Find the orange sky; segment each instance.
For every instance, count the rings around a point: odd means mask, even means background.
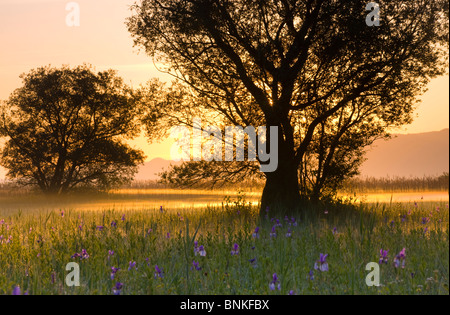
[[[20,74],[44,65],[60,66],[64,64],[75,66],[86,62],[95,66],[97,70],[116,69],[126,82],[136,87],[153,77],[158,77],[164,80],[169,78],[156,70],[151,60],[142,53],[138,54],[137,48],[133,48],[132,41],[124,23],[126,17],[130,16],[129,5],[133,4],[135,0],[82,0],[74,1],[80,5],[80,27],[70,27],[66,26],[66,4],[72,1],[62,0],[0,0],[0,99],[6,99],[13,90],[21,85]],[[440,130],[449,127],[449,76],[433,80],[430,84],[428,92],[422,97],[423,102],[416,113],[418,117],[412,125],[402,128],[401,133],[415,133]],[[131,142],[136,146],[144,150],[147,155],[147,160],[157,157],[169,159],[171,142],[149,145],[144,137]]]

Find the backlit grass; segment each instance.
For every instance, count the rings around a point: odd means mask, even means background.
[[[122,283],[119,294],[370,294],[448,294],[449,272],[448,203],[387,204],[306,208],[295,217],[259,217],[256,208],[240,199],[227,201],[223,207],[179,210],[166,209],[85,211],[65,209],[61,211],[17,212],[0,218],[0,294],[11,294],[18,285],[23,293],[32,295],[51,294],[113,294],[116,283]],[[368,273],[365,269],[367,263],[380,261],[380,249],[389,250],[387,264],[381,264],[380,287],[368,287],[365,280]],[[66,266],[69,262],[79,262],[81,287],[69,287],[65,284]],[[327,255],[328,271],[313,270],[321,253]],[[394,266],[394,258],[404,247],[406,251],[406,263],[404,268]],[[279,281],[274,291],[270,286],[275,273]],[[90,257],[72,257],[84,250]],[[197,249],[202,245],[207,255],[201,256]],[[231,255],[235,245],[238,244],[238,254]],[[112,279],[112,267],[119,268]]]

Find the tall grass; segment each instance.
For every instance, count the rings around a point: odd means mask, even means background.
[[[296,217],[259,217],[256,208],[241,199],[230,199],[221,207],[207,207],[201,210],[186,209],[182,210],[160,209],[135,210],[115,209],[100,211],[63,210],[26,213],[18,211],[0,218],[0,294],[11,294],[14,287],[19,286],[21,291],[32,295],[51,294],[113,294],[113,289],[117,282],[122,283],[121,294],[369,294],[448,294],[449,272],[448,203],[345,205],[323,208],[317,206],[303,209]],[[381,287],[367,287],[365,280],[368,273],[364,268],[368,262],[378,262],[380,249],[389,250],[388,263],[381,265]],[[81,287],[69,287],[65,284],[66,266],[69,262],[79,262]],[[314,265],[321,253],[328,254],[329,271],[314,270]],[[406,247],[406,268],[396,268],[393,264],[394,257]],[[271,290],[269,286],[276,272],[281,289]],[[85,249],[90,258],[71,257]],[[195,250],[195,245],[205,247],[205,257]],[[111,267],[121,268],[111,280]],[[239,254],[231,255],[234,244],[238,244]],[[129,270],[130,262],[136,262],[136,267]],[[155,265],[163,272],[158,274]],[[256,226],[260,231],[254,236]]]

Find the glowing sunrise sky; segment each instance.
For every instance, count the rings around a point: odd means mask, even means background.
[[[57,67],[64,65],[76,66],[83,63],[90,63],[98,70],[115,69],[125,81],[135,87],[154,77],[158,77],[165,81],[171,78],[158,72],[151,59],[142,52],[138,53],[138,49],[133,47],[133,43],[124,23],[126,18],[131,15],[129,7],[135,0],[82,0],[74,1],[80,5],[80,27],[70,27],[66,26],[66,16],[70,13],[66,9],[66,4],[72,1],[58,0],[0,0],[0,99],[7,99],[12,91],[22,85],[19,75],[39,66],[50,65]],[[422,97],[423,101],[418,110],[416,121],[398,132],[404,133],[416,133],[441,130],[449,127],[449,76],[433,80],[430,84],[428,92]],[[170,141],[159,144],[149,145],[144,137],[133,141],[133,145],[144,150],[148,160],[158,157],[170,159]]]

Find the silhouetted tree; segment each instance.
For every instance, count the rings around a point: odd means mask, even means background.
[[[411,121],[416,96],[424,91],[429,79],[445,72],[448,43],[448,1],[434,0],[405,1],[389,0],[381,2],[381,25],[369,27],[366,23],[366,1],[299,0],[143,0],[133,6],[134,14],[128,21],[128,27],[137,45],[144,48],[148,54],[163,65],[161,70],[169,72],[189,87],[193,100],[178,98],[177,105],[165,107],[149,105],[147,124],[150,138],[157,134],[158,130],[182,123],[188,125],[194,116],[201,116],[206,125],[277,126],[279,131],[278,145],[279,165],[275,172],[265,173],[266,182],[261,201],[261,211],[267,208],[289,210],[298,209],[302,199],[298,173],[308,154],[315,154],[315,159],[330,162],[320,165],[321,178],[330,178],[331,168],[339,164],[346,149],[359,151],[359,141],[349,145],[344,144],[360,132],[362,137],[371,136],[370,124],[374,122],[376,130],[382,130]],[[356,120],[351,116],[364,111],[367,119]],[[350,128],[342,128],[353,121],[358,121]],[[342,115],[341,126],[336,123]],[[169,114],[171,109],[176,109],[176,113]],[[320,141],[321,134],[327,136]]]
[[[65,67],[61,68],[41,67],[22,75],[23,86],[14,91],[8,100],[1,105],[0,135],[7,139],[0,156],[0,164],[8,169],[7,176],[25,185],[37,185],[44,193],[63,193],[78,187],[87,187],[106,188],[129,181],[137,170],[137,166],[144,161],[144,152],[130,148],[123,140],[136,136],[139,130],[137,119],[139,100],[131,89],[124,85],[121,79],[112,70],[94,73],[90,66],[83,65],[72,69]]]

